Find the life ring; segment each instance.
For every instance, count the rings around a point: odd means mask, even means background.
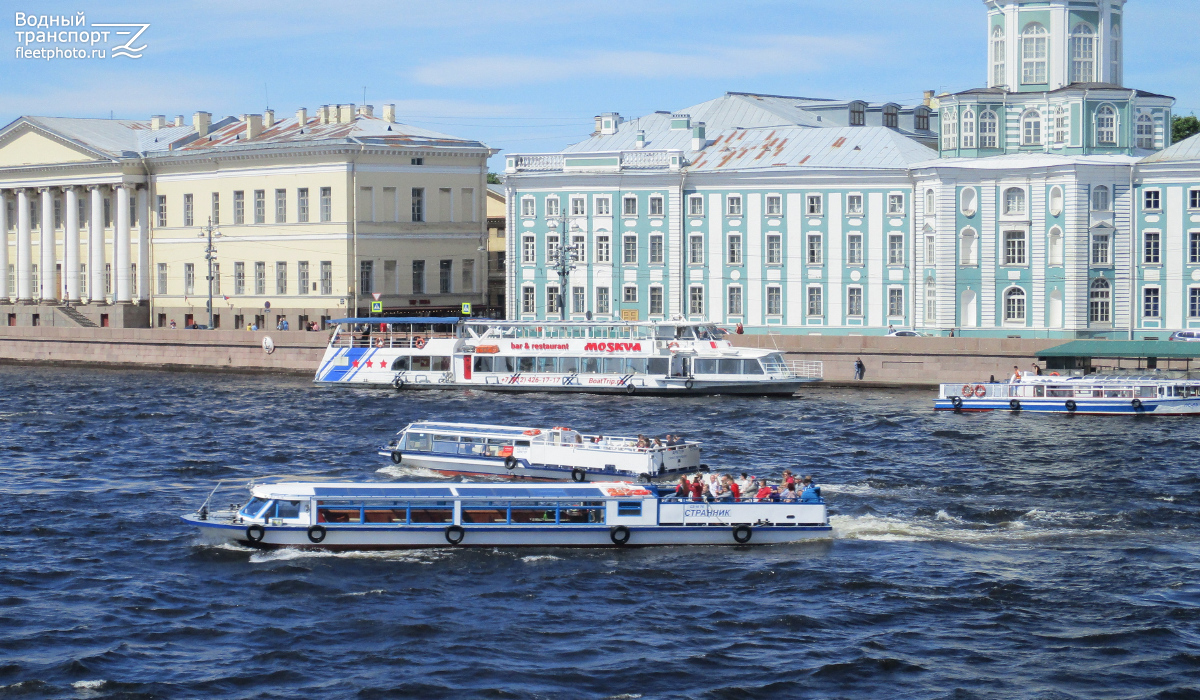
[[[684,387],[688,390],[692,390],[694,385],[694,383],[693,379],[689,378],[684,383]]]
[[[1059,376],[1061,375],[1057,372],[1051,372],[1049,376]]]
[[[1143,409],[1143,405],[1140,399],[1134,398],[1131,403],[1132,406],[1135,411],[1140,411]]]
[[[732,528],[733,539],[739,544],[746,544],[752,539],[753,530],[749,525],[738,525]]]
[[[327,532],[326,527],[319,525],[312,525],[307,530],[307,535],[309,540],[314,543],[321,543],[325,539]]]
[[[672,341],[666,346],[674,353],[680,346],[678,342]]]
[[[450,545],[459,545],[465,537],[465,529],[458,525],[451,525],[445,528],[444,533],[445,538]]]
[[[576,467],[572,469],[571,475],[572,481],[579,483],[585,482],[587,473],[582,467]]]
[[[560,431],[568,431],[572,430],[568,427],[558,426],[560,427],[555,427],[551,430]]]
[[[394,389],[398,390],[402,390],[405,384],[404,380],[400,376],[396,376],[392,383]]]
[[[402,461],[402,451],[396,450],[391,452],[391,459],[393,463],[399,465]]]
[[[624,546],[629,542],[631,533],[628,527],[621,525],[620,525],[610,528],[610,538],[613,543],[618,546]]]
[[[1065,403],[1065,407],[1068,412],[1074,413],[1077,409],[1077,403],[1073,400],[1067,400]]]
[[[635,394],[637,390],[635,386],[631,380],[626,383],[626,392],[629,396]]]
[[[515,469],[518,465],[518,461],[514,456],[510,455],[505,458],[504,463],[505,468],[510,471]]]
[[[966,384],[962,387],[961,394],[964,397],[969,397],[973,396],[974,389],[972,385]]]
[[[425,347],[426,343],[426,339],[421,336],[416,336],[413,340],[412,344],[414,348],[421,349]]]
[[[261,542],[265,536],[265,528],[261,525],[257,524],[253,524],[246,528],[246,536],[249,541],[255,543]]]
[[[974,396],[978,398],[984,397],[986,393],[986,387],[981,384],[977,384],[974,389]]]
[[[961,411],[963,404],[962,398],[956,396],[951,398],[951,401],[953,408],[956,412]]]
[[[531,429],[523,431],[523,435],[530,436],[535,436],[541,433],[540,429]]]
[[[1012,399],[1010,402],[1010,406],[1011,410],[1016,411],[1021,411],[1021,406],[1020,402],[1016,399]]]

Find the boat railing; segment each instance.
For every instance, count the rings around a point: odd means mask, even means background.
[[[777,376],[781,375],[788,378],[823,379],[823,361],[797,360],[769,361],[763,360],[764,371],[769,375]]]
[[[368,335],[361,333],[342,332],[336,335],[331,341],[331,347],[351,348],[356,347],[371,348],[421,349],[430,339],[439,338],[454,338],[454,336],[445,334],[411,335],[400,333],[372,333]]]

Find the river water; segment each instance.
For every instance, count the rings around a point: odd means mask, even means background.
[[[316,387],[303,378],[10,367],[0,375],[0,698],[867,698],[1190,698],[1200,696],[1200,472],[1197,468],[1200,421],[1183,418],[934,414],[929,392],[808,389],[793,399],[611,397],[390,391]],[[784,467],[815,475],[830,503],[836,539],[794,546],[625,550],[434,550],[415,553],[321,554],[201,547],[177,517],[196,508],[218,480],[244,481],[269,475],[381,480],[417,478],[372,451],[409,420],[424,419],[569,426],[611,434],[679,432],[704,442],[704,460],[716,467],[776,476]]]

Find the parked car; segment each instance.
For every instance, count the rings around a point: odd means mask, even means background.
[[[1168,340],[1173,341],[1200,341],[1200,331],[1190,330],[1184,330],[1180,331],[1176,331],[1169,336]]]
[[[895,330],[887,334],[888,337],[925,337],[925,334],[912,330]]]

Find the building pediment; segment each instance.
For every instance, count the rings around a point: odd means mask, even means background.
[[[22,167],[110,161],[109,157],[78,144],[28,122],[19,121],[0,134],[0,168]]]

